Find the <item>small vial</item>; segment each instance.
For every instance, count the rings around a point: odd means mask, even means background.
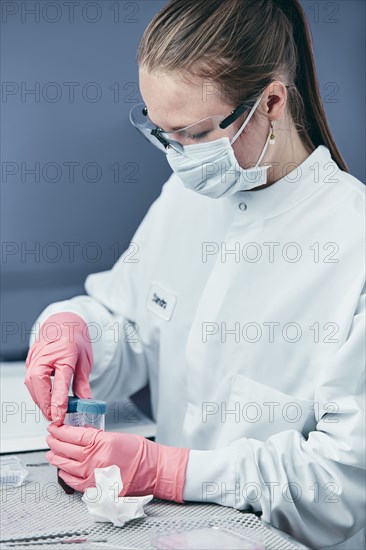
[[[68,396],[68,408],[65,417],[64,424],[79,427],[91,427],[103,430],[105,429],[105,416],[107,409],[107,403],[103,401],[90,399],[80,399],[74,396]],[[57,469],[58,475],[58,482],[67,494],[72,494],[76,491],[72,487],[68,486],[59,475],[59,469]]]
[[[80,399],[77,397],[69,396],[68,401],[68,408],[65,417],[64,424],[75,426],[88,427],[92,427],[104,430],[105,428],[105,416],[107,409],[107,402],[90,399]]]

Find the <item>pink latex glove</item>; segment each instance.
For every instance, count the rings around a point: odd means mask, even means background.
[[[95,487],[94,469],[117,465],[120,469],[122,479],[124,487],[119,496],[141,496],[152,494],[157,498],[179,502],[183,503],[183,493],[189,449],[172,447],[158,444],[138,435],[121,433],[107,432],[90,427],[77,427],[66,425],[58,427],[52,424],[47,428],[50,434],[47,438],[47,442],[51,450],[46,455],[47,460],[53,465],[60,469],[59,475],[70,487],[82,492],[91,487]]]
[[[28,389],[33,399],[47,419],[59,425],[63,423],[67,408],[68,394],[72,377],[73,381],[72,385],[74,395],[80,398],[92,398],[89,382],[89,376],[93,362],[92,346],[87,325],[79,315],[69,312],[53,314],[42,324],[37,339],[30,348],[26,361],[27,374],[24,382]],[[53,389],[51,378],[54,374]]]

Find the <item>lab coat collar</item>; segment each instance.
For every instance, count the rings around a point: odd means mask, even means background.
[[[229,197],[227,199],[238,212],[238,207],[242,212],[242,216],[238,216],[237,221],[241,223],[274,217],[292,208],[293,206],[302,201],[315,192],[329,180],[329,184],[335,181],[332,177],[339,169],[331,157],[329,150],[326,146],[322,145],[317,147],[302,164],[296,167],[287,175],[268,187],[263,189],[258,190],[240,191]]]

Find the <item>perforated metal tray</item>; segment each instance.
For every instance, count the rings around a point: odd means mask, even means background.
[[[244,534],[252,534],[265,542],[266,550],[297,550],[304,547],[283,538],[263,525],[256,515],[213,504],[186,503],[180,504],[155,499],[145,506],[147,517],[132,521],[120,529],[106,523],[96,523],[91,520],[85,504],[81,500],[81,494],[66,495],[56,481],[56,469],[46,463],[44,451],[17,455],[28,465],[30,472],[28,480],[22,487],[14,489],[2,489],[1,494],[1,548],[40,549],[64,550],[68,548],[109,550],[114,548],[143,549],[154,548],[153,540],[156,535],[182,531],[207,526],[220,526]],[[108,542],[68,544],[59,544],[60,539],[80,538],[107,540]],[[53,540],[53,544],[44,544]],[[29,539],[23,542],[19,539]]]

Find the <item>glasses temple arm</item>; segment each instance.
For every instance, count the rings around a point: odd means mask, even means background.
[[[227,117],[219,124],[220,128],[225,129],[241,116],[245,111],[250,109],[255,105],[256,101],[257,100],[251,100],[253,101],[248,101],[241,104]],[[284,85],[287,89],[291,86],[288,85]]]

